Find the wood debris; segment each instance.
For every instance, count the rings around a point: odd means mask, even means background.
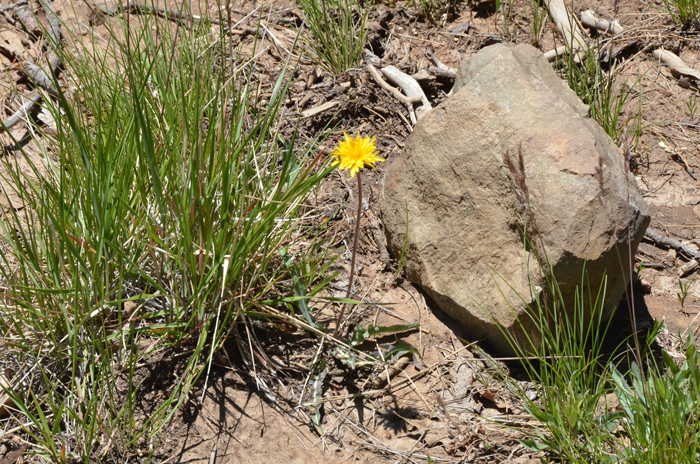
[[[337,101],[330,101],[317,106],[306,110],[301,113],[301,118],[307,118],[316,115],[334,107],[341,103]]]
[[[387,83],[380,75],[376,68],[371,64],[367,62],[366,67],[376,82],[384,89],[393,95],[407,107],[409,111],[409,115],[411,119],[411,123],[415,125],[417,121],[413,105],[415,103],[422,102],[422,97],[408,97],[404,95],[396,88]]]
[[[437,57],[428,49],[426,52],[426,57],[433,63],[440,74],[452,78],[450,79],[455,79],[457,75],[457,70],[446,65],[439,61]]]
[[[617,20],[609,21],[597,18],[592,10],[589,9],[582,12],[580,16],[581,22],[583,25],[592,29],[615,35],[622,33],[624,29]]]
[[[575,20],[571,16],[563,0],[546,0],[546,6],[553,21],[562,36],[567,48],[571,48],[574,50],[586,49],[587,43]]]
[[[422,116],[433,108],[417,81],[410,76],[391,65],[382,68],[382,72],[386,77],[400,88],[407,97],[419,98],[422,105],[416,109],[416,114],[419,119]]]
[[[649,227],[645,233],[645,238],[648,239],[658,246],[666,248],[671,248],[684,254],[696,260],[700,260],[700,253],[679,241],[670,237],[665,237]]]
[[[653,56],[658,59],[660,63],[668,66],[673,76],[677,78],[684,76],[690,77],[700,82],[700,72],[690,67],[679,57],[675,54],[660,47],[652,52]]]

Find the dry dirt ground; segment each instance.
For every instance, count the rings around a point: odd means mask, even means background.
[[[367,207],[362,224],[354,298],[368,302],[347,316],[349,321],[384,325],[418,323],[422,328],[399,336],[420,349],[421,363],[363,374],[338,366],[329,366],[322,430],[313,427],[308,382],[311,365],[320,349],[318,340],[304,334],[263,331],[259,335],[274,358],[286,368],[273,374],[263,369],[255,375],[245,366],[233,345],[222,351],[202,403],[198,391],[154,442],[141,444],[141,448],[115,452],[112,462],[142,462],[155,446],[152,462],[185,463],[428,462],[489,462],[528,463],[547,458],[528,451],[517,441],[536,426],[519,402],[493,375],[498,370],[482,360],[468,331],[455,325],[416,288],[396,275],[397,262],[385,252],[377,201],[384,166],[380,163],[376,171],[366,173],[364,196]],[[613,43],[626,47],[619,56],[618,82],[634,87],[621,119],[630,119],[628,128],[633,131],[640,110],[642,131],[632,160],[638,182],[652,213],[652,228],[700,249],[700,189],[696,179],[700,174],[698,119],[692,117],[687,103],[700,99],[695,82],[679,82],[650,52],[661,45],[677,53],[687,65],[700,70],[698,34],[674,28],[660,1],[574,1],[575,13],[591,8],[602,18],[616,17],[626,29]],[[344,132],[376,135],[381,155],[389,160],[402,150],[412,129],[405,106],[382,90],[361,66],[337,77],[324,73],[311,80],[315,65],[302,59],[282,115],[295,123],[300,116],[300,141],[305,142],[327,126],[332,128],[331,142]],[[487,45],[505,40],[493,13],[473,11],[467,2],[460,2],[433,24],[413,8],[413,2],[381,2],[370,9],[368,47],[384,61],[412,75],[430,64],[425,52],[431,51],[442,63],[455,68]],[[683,307],[679,300],[679,269],[689,258],[644,241],[636,258],[645,265],[640,275],[647,292],[639,303],[649,311],[644,323],[663,318],[670,333],[699,327],[700,283],[693,272],[682,278],[691,285]],[[263,89],[276,80],[300,19],[290,1],[242,2],[233,5],[232,18],[241,21],[234,32],[244,54],[259,53],[259,76]],[[344,172],[333,172],[313,202],[329,223],[329,233],[342,254],[332,270],[338,273],[329,290],[332,296],[344,297],[347,286],[356,201],[355,182]],[[0,59],[5,70],[0,97],[3,119],[13,114],[31,87],[10,48],[34,55],[40,45],[9,10],[0,14]],[[135,421],[142,421],[175,380],[179,364],[166,361],[138,373],[145,381]],[[104,27],[92,19],[86,3],[60,1],[54,5],[68,27],[80,34],[104,33]],[[531,43],[528,21],[532,3],[516,0],[517,43]],[[435,106],[445,98],[453,83],[437,77],[424,83],[424,89]],[[339,305],[319,302],[322,320],[332,328]],[[26,436],[0,435],[0,459]],[[548,22],[539,45],[543,52],[552,49],[557,36]],[[10,131],[16,140],[26,140],[28,126],[21,122]],[[9,137],[2,134],[3,157],[17,156]],[[251,31],[260,19],[268,30],[256,44]],[[310,115],[302,113],[328,102],[336,102],[330,109]],[[215,7],[207,9],[192,4],[193,14],[217,15]],[[16,208],[12,198],[1,197],[2,208]],[[518,376],[517,364],[499,364]],[[25,148],[39,156],[31,141]],[[294,130],[291,122],[282,132]],[[29,454],[23,462],[35,462]]]

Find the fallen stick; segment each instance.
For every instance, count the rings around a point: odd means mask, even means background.
[[[57,47],[61,46],[62,36],[60,28],[60,20],[55,12],[52,5],[49,0],[38,0],[45,11],[49,26],[46,31],[49,38],[49,51],[47,55],[47,60],[53,74],[55,76],[62,65],[60,57],[56,51]],[[46,90],[53,96],[57,96],[58,92],[54,85],[54,81],[42,68],[38,66],[30,58],[23,63],[23,71],[28,76],[40,87]],[[21,120],[25,116],[34,111],[37,106],[41,103],[42,97],[41,93],[34,91],[27,96],[27,100],[15,113],[2,123],[0,127],[0,133],[6,130],[8,131]]]
[[[381,87],[390,92],[398,99],[403,103],[407,105],[411,105],[422,101],[422,97],[408,97],[404,95],[396,88],[387,83],[379,74],[375,67],[371,64],[366,64],[367,69]]]
[[[559,48],[546,52],[544,55],[549,62],[553,62],[559,56],[566,53],[570,48],[572,52],[576,52],[574,56],[574,62],[579,63],[581,59],[581,50],[587,48],[587,43],[584,37],[575,21],[568,11],[563,0],[546,0],[546,6],[551,18],[562,37],[565,45],[560,50]]]
[[[304,118],[310,117],[325,111],[339,104],[339,101],[330,101],[317,106],[306,110],[301,113],[301,117]]]
[[[597,18],[592,10],[589,9],[584,11],[580,14],[581,22],[584,26],[604,32],[609,32],[614,35],[622,33],[624,29],[617,20],[609,21]]]
[[[674,249],[696,260],[700,260],[700,253],[692,249],[678,240],[669,237],[665,237],[649,228],[645,231],[645,238],[651,240],[655,245]]]
[[[199,16],[185,14],[178,10],[157,5],[153,6],[133,1],[129,1],[123,5],[119,5],[115,8],[111,9],[104,6],[96,6],[105,14],[112,16],[122,11],[128,11],[134,14],[154,14],[168,19],[172,21],[180,21],[184,20],[192,22],[197,22],[207,20],[214,24],[220,24],[219,20],[215,18],[203,18]]]
[[[409,365],[412,360],[405,356],[400,358],[392,365],[388,367],[375,378],[370,381],[367,386],[372,390],[383,388],[388,384],[390,384],[391,380],[397,376],[401,372]]]
[[[37,37],[41,32],[41,27],[38,22],[31,6],[27,5],[23,5],[15,8],[15,15],[27,32]]]
[[[23,72],[28,76],[40,87],[48,91],[53,96],[58,96],[58,93],[51,78],[48,75],[42,68],[37,65],[30,58],[23,63]]]
[[[20,6],[28,4],[28,0],[19,0],[21,1],[15,3],[11,5],[0,8],[0,13],[3,13],[9,10],[16,8]]]
[[[21,120],[25,116],[29,113],[33,111],[36,106],[38,106],[41,100],[41,97],[38,91],[34,91],[27,96],[27,100],[15,113],[2,123],[0,127],[0,134],[6,130],[8,131]]]
[[[439,61],[437,57],[429,50],[426,53],[426,57],[433,63],[440,73],[440,75],[447,77],[451,77],[452,79],[456,79],[457,74],[457,70],[446,65]]]
[[[414,104],[422,101],[422,97],[408,97],[404,95],[396,88],[388,84],[380,75],[376,68],[371,63],[366,63],[366,68],[378,84],[385,90],[392,94],[408,108],[411,119],[411,123],[415,125],[417,121],[413,105]]]
[[[446,71],[442,69],[438,68],[434,66],[431,66],[428,70],[428,72],[432,75],[436,77],[441,77],[452,81],[456,80],[456,75],[457,74],[452,71]]]
[[[432,109],[432,107],[424,92],[416,80],[401,71],[392,65],[382,68],[382,73],[395,84],[399,86],[405,95],[409,97],[420,98],[422,105],[416,109],[416,114],[419,118]]]
[[[586,48],[587,43],[584,37],[574,19],[569,13],[565,5],[564,0],[546,0],[546,6],[552,20],[561,34],[565,43],[567,48],[577,49]]]
[[[564,54],[566,50],[564,46],[544,53],[544,54],[545,59],[549,62],[553,62],[559,56]]]
[[[662,48],[652,51],[653,56],[661,62],[669,67],[673,76],[679,78],[682,76],[687,76],[699,81],[700,81],[700,72],[686,65],[683,60],[673,53]]]
[[[39,0],[40,4],[44,10],[48,21],[48,25],[47,32],[49,37],[56,45],[60,43],[62,39],[62,33],[60,28],[61,22],[52,5],[50,0]]]

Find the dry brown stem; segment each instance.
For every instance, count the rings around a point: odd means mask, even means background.
[[[366,68],[370,73],[376,82],[385,90],[393,95],[408,108],[411,119],[411,123],[415,125],[417,121],[413,107],[413,104],[423,101],[421,97],[408,97],[404,95],[396,88],[387,83],[380,75],[376,68],[371,63],[366,63]]]
[[[613,20],[612,22],[602,19],[597,18],[592,10],[589,9],[582,12],[580,16],[581,21],[584,26],[601,31],[610,33],[614,35],[622,33],[624,29],[617,20]]]

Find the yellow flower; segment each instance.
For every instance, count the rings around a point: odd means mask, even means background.
[[[358,134],[355,138],[349,137],[344,131],[345,140],[341,141],[330,156],[339,158],[333,164],[338,165],[341,170],[350,170],[351,177],[354,177],[356,173],[366,165],[374,169],[374,163],[379,161],[383,162],[386,159],[377,156],[377,149],[375,144],[376,138],[362,137]]]

